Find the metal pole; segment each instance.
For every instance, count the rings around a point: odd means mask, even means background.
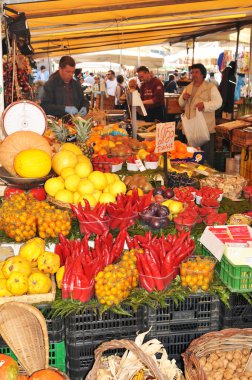
[[[237,63],[238,54],[239,40],[240,32],[240,28],[241,27],[237,26],[237,36],[236,45],[235,60]]]
[[[141,64],[141,60],[140,47],[138,47],[138,55],[137,59],[138,57],[137,62],[137,63],[138,68]]]
[[[132,132],[132,135],[134,139],[137,139],[137,110],[136,112],[137,107],[136,106],[132,106],[131,115]]]
[[[193,46],[192,50],[193,48],[192,53],[192,66],[194,64],[194,60],[195,48],[195,36],[193,39]]]
[[[249,63],[248,80],[247,94],[245,95],[248,97],[250,96],[251,88],[251,83],[252,67],[252,26],[250,29],[250,48]]]

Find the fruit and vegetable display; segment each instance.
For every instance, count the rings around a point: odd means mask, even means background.
[[[2,202],[0,210],[1,220],[1,228],[7,236],[18,242],[24,241],[36,236],[37,235],[42,238],[52,237],[53,238],[57,237],[60,232],[65,235],[69,234],[71,227],[71,217],[69,211],[57,209],[54,206],[45,201],[39,201],[30,193],[19,192],[6,199]]]
[[[203,257],[197,256],[199,257],[193,257],[189,258],[182,262],[180,267],[181,285],[190,287],[193,291],[197,292],[199,290],[207,291],[211,282],[213,282],[214,276],[214,269],[216,262],[214,258],[208,257]]]

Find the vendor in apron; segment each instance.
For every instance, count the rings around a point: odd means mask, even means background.
[[[141,98],[146,109],[147,115],[144,120],[148,122],[153,122],[157,121],[164,122],[164,87],[162,83],[158,78],[154,77],[147,67],[141,66],[137,69],[138,77],[141,83],[140,92]]]

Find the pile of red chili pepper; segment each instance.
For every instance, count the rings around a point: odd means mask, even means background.
[[[97,235],[101,235],[105,232],[109,230],[109,219],[106,215],[106,205],[97,203],[97,204],[92,210],[88,201],[84,198],[85,206],[84,208],[80,203],[76,206],[71,204],[71,208],[74,214],[77,218],[79,222],[80,232],[84,235],[93,233]]]
[[[132,239],[128,236],[126,236],[127,243],[130,249],[134,249],[137,250],[136,256],[137,258],[137,266],[141,287],[145,289],[149,292],[151,292],[155,289],[159,291],[164,290],[166,287],[178,273],[180,263],[186,258],[191,255],[194,250],[195,246],[194,240],[190,238],[190,232],[181,231],[176,235],[172,235],[170,234],[166,236],[162,235],[162,237],[152,236],[151,230],[143,236],[137,235]]]
[[[76,240],[72,241],[67,239],[61,234],[59,235],[60,243],[56,245],[55,252],[59,255],[61,262],[61,266],[65,265],[65,270],[62,282],[62,298],[69,298],[71,297],[82,302],[87,302],[92,297],[94,289],[94,281],[96,274],[104,269],[108,265],[112,264],[119,258],[122,253],[124,246],[127,233],[126,230],[122,230],[114,240],[113,236],[108,232],[104,232],[102,236],[96,236],[94,243],[94,248],[89,247],[88,240],[90,235],[86,235],[82,240]]]
[[[131,195],[127,195],[121,194],[117,195],[116,203],[111,203],[107,205],[107,211],[109,218],[109,225],[111,229],[117,229],[122,230],[120,229],[128,228],[134,225],[135,221],[138,217],[138,212],[140,212],[151,203],[152,192],[142,195],[144,196],[139,196],[137,191],[138,190],[134,189]]]

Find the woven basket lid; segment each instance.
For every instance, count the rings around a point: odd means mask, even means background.
[[[45,319],[41,312],[33,306],[24,303],[14,302],[7,302],[0,307],[0,333],[7,344],[15,354],[21,367],[24,368],[29,376],[36,371],[47,368],[49,363],[49,344],[47,327]]]

